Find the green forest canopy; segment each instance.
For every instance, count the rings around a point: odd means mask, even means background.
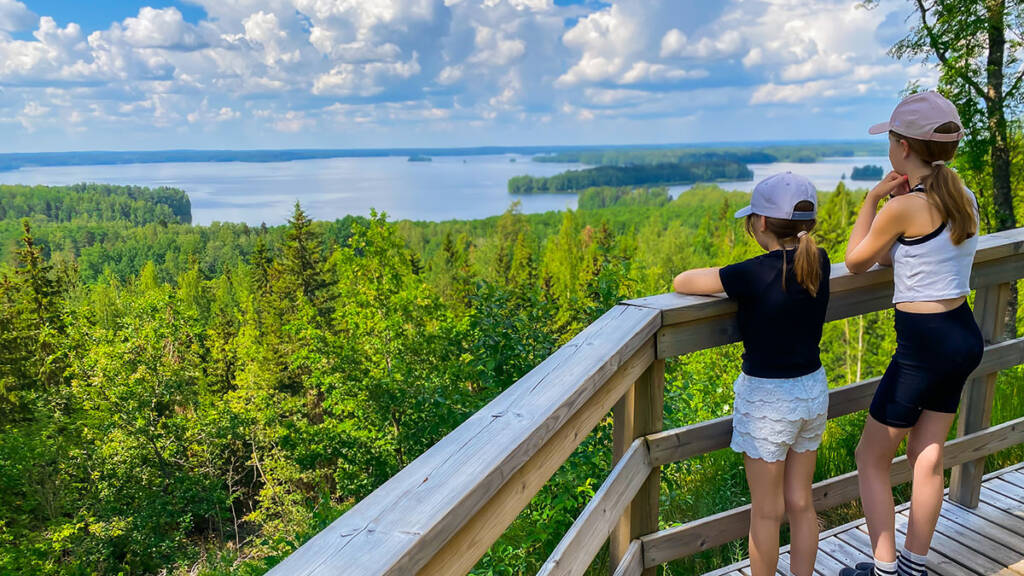
[[[567,192],[575,192],[594,187],[659,186],[728,180],[751,180],[754,173],[743,163],[731,158],[719,157],[711,159],[676,163],[644,164],[625,166],[601,166],[580,170],[571,170],[548,177],[516,176],[508,180],[508,193],[515,195]]]
[[[260,575],[501,392],[613,304],[626,298],[666,291],[674,273],[687,268],[736,262],[760,251],[732,215],[750,196],[700,185],[670,202],[662,189],[595,189],[581,192],[581,210],[523,215],[514,206],[502,216],[472,221],[390,222],[381,214],[324,222],[311,220],[298,205],[285,226],[253,227],[238,223],[197,226],[160,218],[135,222],[121,212],[98,212],[87,202],[62,205],[59,217],[10,211],[0,226],[0,574],[41,575],[120,574]],[[535,572],[610,470],[610,428],[606,421],[587,439],[474,569],[475,575]],[[741,348],[732,345],[671,360],[666,373],[666,426],[680,426],[728,414]],[[741,459],[722,451],[663,469],[662,508],[666,522],[706,516],[746,501]],[[827,324],[821,355],[833,387],[881,373],[894,346],[891,311]],[[862,195],[841,186],[822,195],[816,239],[838,261]],[[831,420],[815,473],[817,479],[851,471],[863,413]],[[1019,368],[1000,375],[993,424],[1024,414],[1024,372]],[[707,571],[746,554],[741,542],[667,565],[667,576]],[[73,192],[74,187],[18,192],[32,202]],[[989,460],[992,466],[1024,459],[1019,446]],[[853,506],[826,515],[831,526],[860,514]],[[149,213],[158,214],[167,205],[141,194]],[[600,556],[589,573],[607,574]]]

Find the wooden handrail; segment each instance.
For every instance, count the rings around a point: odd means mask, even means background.
[[[543,573],[578,574],[583,572],[604,539],[614,534],[613,571],[620,576],[650,574],[652,567],[687,548],[678,546],[684,527],[656,533],[658,473],[662,464],[726,446],[732,420],[726,418],[660,433],[660,416],[664,358],[738,341],[734,303],[723,297],[702,297],[665,294],[618,304],[268,573],[273,576],[465,574],[612,407],[631,405],[630,430],[616,429],[616,444],[622,446],[616,468],[544,568]],[[890,308],[892,292],[892,270],[876,269],[861,275],[850,275],[840,263],[832,268],[829,320]],[[998,285],[1024,277],[1024,228],[981,237],[972,275],[972,288]],[[1001,367],[1022,363],[1024,348],[1020,339],[1000,344],[990,339],[978,379],[982,404],[994,380],[988,376]],[[1007,427],[961,431],[956,463],[976,461],[983,454],[974,443],[994,439],[998,445],[1018,439],[1019,422]],[[878,382],[874,379],[832,391],[830,417],[863,409]],[[840,483],[848,494],[849,477],[842,476],[825,482]],[[968,487],[976,474],[958,472]],[[975,419],[981,428],[987,428],[987,415]],[[835,491],[822,501],[835,501]]]
[[[354,507],[267,573],[273,576],[415,574],[428,563],[457,532],[490,500],[525,463],[529,462],[654,334],[659,326],[659,313],[640,307],[619,305],[613,308]],[[555,469],[587,435],[578,435]],[[603,417],[619,397],[613,397],[599,411]],[[636,378],[648,365],[633,366]],[[480,555],[492,542],[487,542]]]

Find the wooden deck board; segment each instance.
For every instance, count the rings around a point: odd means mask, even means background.
[[[983,483],[979,506],[973,510],[945,500],[927,563],[930,576],[1024,576],[1024,463],[987,475]],[[871,559],[870,541],[863,518],[822,533],[814,572],[820,576],[835,576],[840,568]],[[898,549],[902,549],[908,522],[908,504],[896,507],[896,543]],[[750,575],[749,561],[746,560],[710,574]],[[789,567],[789,554],[787,546],[780,553],[779,574],[786,574]]]

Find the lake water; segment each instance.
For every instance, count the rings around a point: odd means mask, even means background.
[[[208,224],[214,221],[279,224],[288,218],[297,199],[315,219],[332,220],[350,214],[367,215],[371,208],[387,213],[391,219],[440,220],[481,218],[503,213],[513,201],[521,200],[523,212],[532,213],[576,208],[575,194],[514,196],[507,193],[507,179],[519,175],[548,176],[570,169],[583,168],[578,164],[538,163],[518,154],[489,156],[435,157],[432,162],[408,162],[406,157],[343,158],[272,163],[184,163],[35,167],[0,173],[0,183],[60,185],[89,182],[156,187],[166,186],[184,189],[191,199],[194,224]],[[756,181],[719,183],[723,188],[750,191],[757,180],[774,173],[789,170],[808,176],[821,191],[834,189],[843,173],[848,176],[854,165],[876,164],[890,170],[887,157],[862,157],[858,158],[830,158],[814,164],[775,163],[751,166]],[[675,196],[691,186],[672,187]],[[868,186],[874,183],[862,182],[853,185]]]
[[[749,166],[754,173],[753,181],[743,181],[721,182],[716,184],[726,190],[752,191],[757,182],[773,174],[789,171],[809,178],[817,189],[822,192],[834,190],[843,176],[847,178],[846,183],[849,188],[869,188],[875,185],[875,181],[850,181],[849,177],[854,166],[874,165],[881,166],[884,174],[891,170],[891,165],[887,156],[871,157],[825,158],[815,163],[796,163],[782,162],[766,164],[750,164]],[[692,185],[670,187],[670,192],[675,198],[680,193],[693,187]]]

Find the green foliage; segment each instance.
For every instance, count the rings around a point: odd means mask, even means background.
[[[105,222],[128,222],[134,225],[153,223],[191,223],[191,206],[187,195],[181,190],[163,187],[155,189],[133,186],[117,186],[102,184],[77,184],[70,186],[54,187],[40,186],[0,185],[0,220],[41,217],[53,222],[67,223],[77,220]]]
[[[750,195],[700,185],[669,202],[663,189],[596,189],[577,211],[523,215],[515,204],[502,216],[476,221],[389,223],[383,215],[311,222],[298,205],[286,226],[254,228],[234,223],[197,227],[169,223],[0,221],[4,260],[0,276],[0,573],[33,575],[130,574],[260,575],[472,415],[620,299],[666,291],[673,275],[683,269],[738,261],[760,250],[731,215]],[[516,574],[537,570],[610,470],[610,424],[606,419],[579,447],[474,569],[474,574]],[[671,360],[666,375],[666,426],[679,426],[728,414],[742,347],[732,345]],[[740,458],[727,450],[664,468],[662,493],[663,527],[742,504],[748,498]],[[881,373],[894,346],[891,312],[827,324],[822,356],[833,387]],[[823,195],[816,238],[838,261],[862,197],[843,186]],[[816,474],[819,479],[850,471],[863,414],[830,421]],[[691,574],[743,556],[744,544],[739,542],[666,566],[665,574]],[[1019,417],[1023,385],[1018,369],[1002,375],[993,420]],[[607,573],[603,551],[590,573]],[[998,462],[1022,458],[1010,450]],[[838,523],[856,510],[829,517]]]
[[[635,189],[627,187],[617,188],[609,187],[587,188],[580,192],[577,205],[579,210],[594,210],[616,206],[663,206],[671,201],[670,197],[666,188],[639,188]]]
[[[632,186],[686,184],[724,180],[750,180],[754,174],[745,164],[730,158],[715,158],[675,163],[642,164],[625,166],[601,166],[580,170],[571,170],[549,177],[516,176],[507,181],[509,194],[535,194],[579,191],[596,186]]]
[[[884,173],[883,168],[877,165],[867,165],[863,166],[854,166],[851,172],[850,179],[856,181],[878,181],[883,177]]]

